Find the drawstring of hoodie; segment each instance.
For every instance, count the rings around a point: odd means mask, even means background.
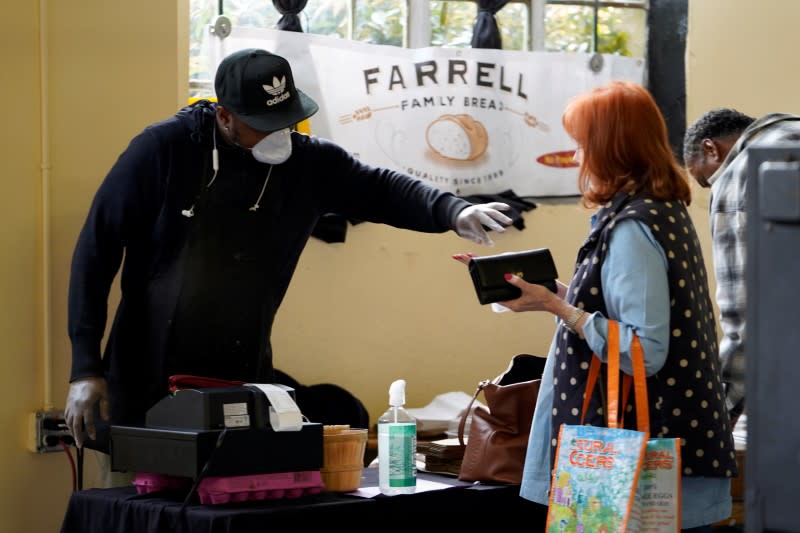
[[[254,205],[249,208],[249,211],[256,212],[260,207],[260,202],[263,196],[270,178],[273,167],[273,165],[270,165],[267,175],[264,182],[260,193]]]
[[[213,145],[212,152],[212,164],[213,174],[207,185],[204,186],[204,191],[209,190],[215,181],[219,171],[219,155],[217,147],[216,134],[216,120],[212,132],[212,141]],[[274,165],[270,165],[259,195],[254,204],[248,210],[252,212],[257,212],[260,207],[260,203],[263,197],[270,179]],[[193,204],[187,209],[183,209],[180,213],[187,218],[192,218],[194,215],[194,209],[200,196],[199,194]],[[200,139],[203,134],[196,130],[192,134],[192,139]]]
[[[212,186],[217,176],[219,168],[219,160],[216,139],[216,123],[212,130],[212,140],[213,144],[212,155],[212,162],[213,174],[209,182],[205,187],[206,190]],[[187,209],[182,210],[181,214],[186,217],[191,219],[194,215],[194,208],[197,200]]]

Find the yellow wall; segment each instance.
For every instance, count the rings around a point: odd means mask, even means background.
[[[134,2],[30,0],[4,3],[4,15],[15,22],[0,34],[3,53],[2,85],[5,121],[2,133],[3,189],[0,202],[3,228],[0,238],[5,252],[0,271],[4,308],[0,321],[4,348],[0,357],[0,385],[4,392],[0,410],[0,422],[6,431],[0,442],[0,530],[8,533],[58,531],[72,484],[70,464],[64,453],[40,455],[27,451],[28,418],[35,410],[51,407],[63,409],[71,355],[66,336],[66,305],[68,269],[77,232],[99,181],[133,134],[147,124],[172,113],[187,94],[186,40],[188,21],[186,0],[171,2],[152,0]],[[94,457],[87,455],[85,487],[96,483]],[[40,66],[44,64],[45,106],[40,102]],[[40,172],[44,160],[49,160],[50,168]],[[46,198],[50,199],[46,213],[41,211]],[[50,150],[42,151],[44,138]]]
[[[5,428],[4,438],[0,439],[0,466],[3,472],[0,493],[0,526],[14,522],[17,527],[7,531],[24,531],[18,516],[34,515],[33,523],[43,527],[47,523],[52,532],[55,521],[41,518],[41,502],[36,502],[38,490],[22,490],[36,480],[46,480],[49,469],[63,470],[66,463],[64,457],[38,457],[24,451],[25,414],[41,401],[42,389],[39,350],[41,299],[39,242],[41,237],[39,191],[39,126],[37,38],[38,19],[36,11],[26,1],[10,6],[11,12],[5,11],[16,22],[0,33],[3,75],[2,94],[5,110],[0,146],[3,193],[0,197],[0,209],[4,231],[0,232],[3,259],[0,263],[0,291],[4,307],[0,315],[0,338],[4,339],[0,358],[0,382],[3,392],[0,407],[0,425]],[[54,514],[62,512],[65,492],[49,494],[45,502]]]
[[[796,66],[796,23],[800,10],[800,2],[792,0],[689,0],[689,26],[687,58],[687,120],[691,122],[708,109],[715,107],[733,107],[754,117],[776,111],[800,113],[800,98],[797,90],[800,74]]]
[[[5,259],[0,265],[0,284],[5,305],[0,324],[5,349],[0,354],[0,384],[4,390],[0,421],[7,432],[0,442],[0,530],[11,532],[57,531],[72,487],[69,463],[63,453],[36,455],[26,450],[28,414],[45,407],[63,408],[70,362],[66,328],[67,281],[72,248],[95,189],[119,153],[141,128],[174,112],[187,94],[186,1],[142,0],[135,2],[31,0],[6,4],[4,15],[15,23],[2,32],[4,125],[2,129],[3,193],[1,200]],[[543,202],[526,216],[527,229],[497,236],[493,250],[475,246],[452,235],[423,235],[367,224],[350,227],[344,245],[310,241],[274,326],[275,365],[305,384],[332,382],[346,386],[365,401],[373,422],[385,407],[389,382],[402,377],[408,381],[408,406],[423,406],[437,393],[458,389],[471,393],[479,380],[499,373],[517,352],[545,355],[554,323],[545,314],[496,315],[477,304],[465,268],[451,259],[450,254],[470,250],[482,254],[544,246],[552,248],[562,278],[569,275],[575,252],[585,233],[588,216],[572,201]],[[774,110],[800,111],[790,91],[797,84],[784,65],[794,65],[791,21],[800,16],[800,4],[792,1],[703,0],[690,2],[688,67],[690,120],[712,105],[733,105],[753,114]],[[700,193],[692,212],[708,253],[707,197]],[[40,28],[45,38],[45,105],[40,105]],[[94,457],[87,457],[85,487],[96,486]],[[44,156],[50,157],[49,173],[39,170]],[[45,24],[40,25],[40,6],[44,6]],[[50,199],[43,217],[43,199]]]

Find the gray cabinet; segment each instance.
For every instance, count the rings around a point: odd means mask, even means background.
[[[745,532],[752,533],[765,531],[800,532],[800,143],[782,146],[750,147],[748,159],[749,171],[746,197],[747,207],[747,336],[745,340],[746,365],[747,423],[748,428],[745,481]]]

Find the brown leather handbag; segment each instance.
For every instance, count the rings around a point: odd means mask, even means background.
[[[459,480],[492,483],[520,484],[528,440],[543,370],[545,358],[527,354],[520,354],[513,357],[507,371],[491,381],[485,380],[480,382],[470,403],[461,418],[458,431],[459,443],[465,447],[459,474]],[[482,390],[488,410],[482,407],[471,408],[473,403]],[[468,438],[464,441],[464,432],[470,412],[472,412]]]

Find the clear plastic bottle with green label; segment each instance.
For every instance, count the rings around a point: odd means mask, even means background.
[[[408,494],[415,492],[416,486],[416,420],[404,409],[406,380],[397,380],[392,383],[389,390],[389,409],[378,418],[378,454],[379,486],[380,492],[387,495]]]

